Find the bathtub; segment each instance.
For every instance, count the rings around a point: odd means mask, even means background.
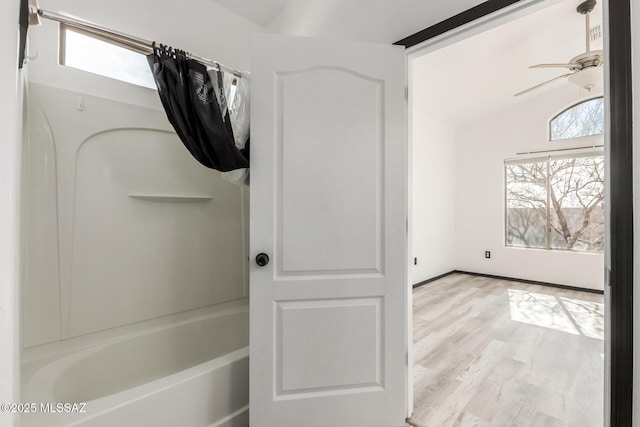
[[[247,305],[220,312],[211,313],[115,338],[41,360],[34,360],[23,363],[23,372],[30,373],[23,377],[23,403],[30,403],[34,412],[21,415],[22,427],[48,427],[71,426],[96,427],[247,427],[249,390],[248,344],[249,334]]]

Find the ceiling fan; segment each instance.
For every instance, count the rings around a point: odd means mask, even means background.
[[[604,60],[603,50],[590,50],[590,27],[589,14],[594,8],[597,2],[596,0],[587,0],[578,5],[576,10],[578,13],[585,16],[586,34],[586,51],[574,57],[567,64],[537,64],[528,68],[568,68],[571,72],[556,77],[515,94],[514,96],[520,96],[531,92],[543,86],[560,79],[566,78],[570,81],[586,91],[591,91],[599,80],[602,80],[602,67]]]

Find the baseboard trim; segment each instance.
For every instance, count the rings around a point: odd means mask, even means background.
[[[420,282],[413,285],[413,289],[417,288],[426,284],[445,277],[455,273],[458,271],[454,270],[449,272],[433,277]]]
[[[430,278],[415,284],[411,287],[415,289],[429,283],[456,273],[489,278],[516,282],[530,284],[545,286],[576,291],[579,291],[597,294],[604,294],[604,290],[599,290],[572,286],[532,280],[516,278],[480,273],[457,270],[455,270]]]
[[[451,273],[467,274],[468,275],[484,277],[502,280],[538,285],[557,288],[599,294],[604,294],[604,290],[599,290],[586,288],[582,288],[574,286],[558,284],[546,282],[525,279],[508,277],[487,274],[456,270]]]

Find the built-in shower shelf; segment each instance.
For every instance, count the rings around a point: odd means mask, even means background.
[[[156,202],[173,203],[181,203],[206,202],[212,199],[212,196],[200,195],[171,195],[149,194],[129,194],[128,197],[140,200]]]

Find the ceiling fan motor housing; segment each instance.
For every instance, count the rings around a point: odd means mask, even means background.
[[[574,67],[568,67],[573,71],[581,70],[582,69],[592,67],[597,67],[604,63],[603,62],[604,55],[602,50],[593,51],[584,53],[572,58],[569,64],[574,65]]]

